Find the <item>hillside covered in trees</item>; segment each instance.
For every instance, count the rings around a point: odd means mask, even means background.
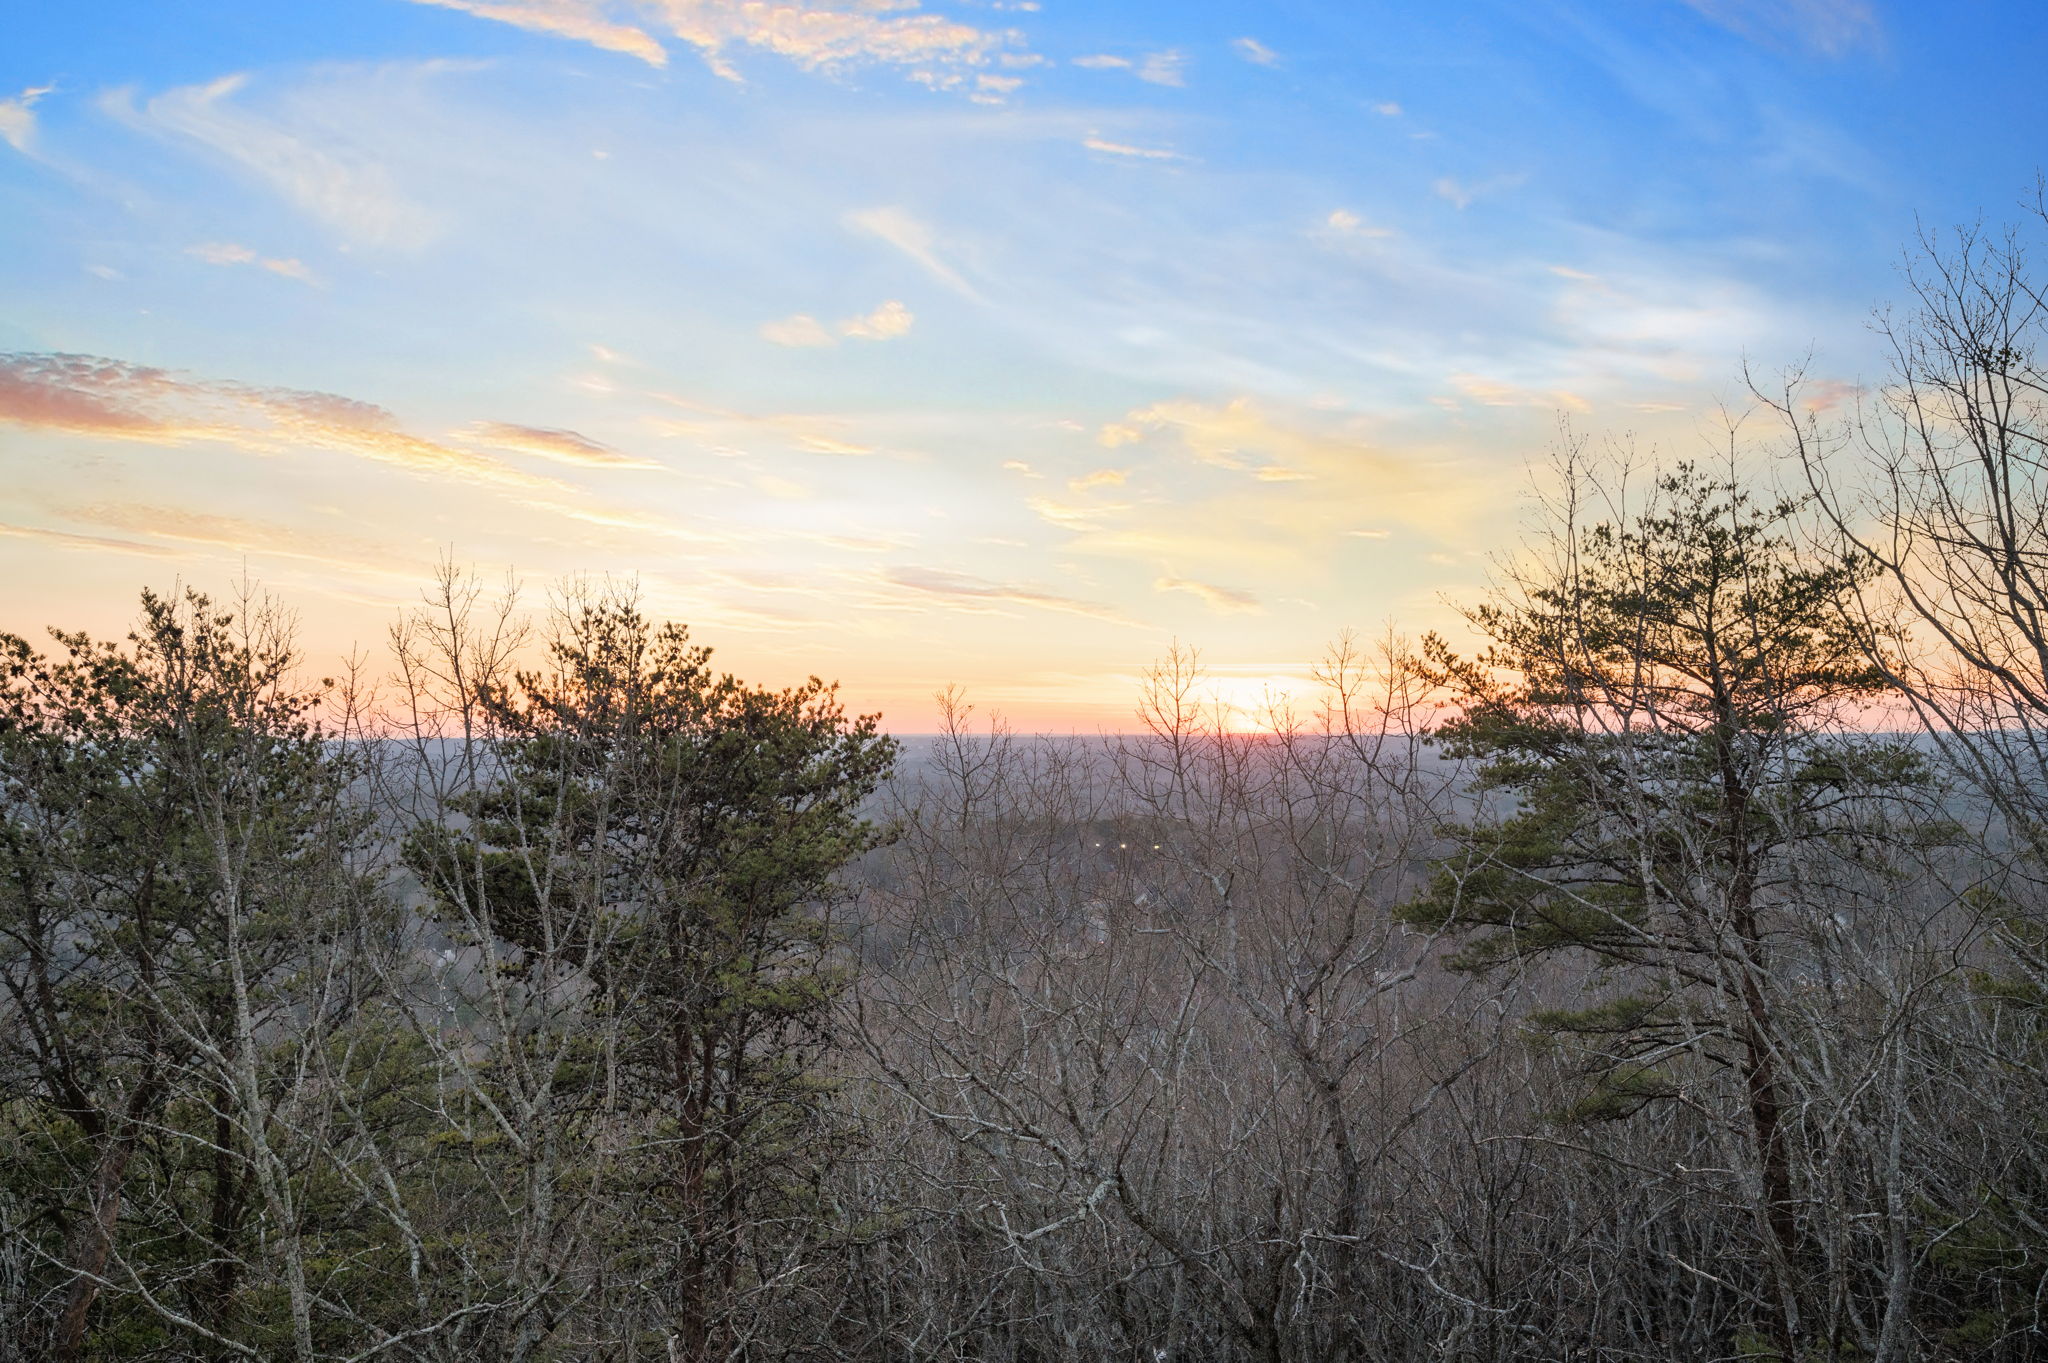
[[[387,678],[302,679],[281,607],[151,594],[128,641],[0,639],[0,1359],[1035,1362],[1059,1360],[2031,1360],[2048,1354],[2048,393],[2043,298],[2015,242],[1968,234],[1918,260],[1912,308],[1886,323],[1895,369],[1848,410],[1814,408],[1795,383],[1762,393],[1765,455],[1635,465],[1568,437],[1523,552],[1468,614],[1478,653],[1440,638],[1331,651],[1321,706],[1243,733],[1206,703],[1197,661],[1176,652],[1152,673],[1135,734],[1080,741],[1021,737],[951,698],[943,734],[901,744],[819,682],[771,692],[723,675],[683,628],[646,620],[628,593],[570,589],[534,631],[451,570],[392,634]]]

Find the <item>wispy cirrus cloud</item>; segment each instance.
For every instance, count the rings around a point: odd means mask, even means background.
[[[1196,580],[1169,575],[1157,578],[1153,588],[1160,593],[1185,593],[1195,597],[1215,613],[1257,613],[1263,609],[1257,597],[1252,593]]]
[[[1523,185],[1528,178],[1521,174],[1507,174],[1475,182],[1462,181],[1453,177],[1440,177],[1432,183],[1432,190],[1437,196],[1450,202],[1461,211],[1467,209],[1476,201]]]
[[[1233,39],[1231,45],[1241,58],[1253,64],[1270,67],[1279,64],[1279,55],[1272,48],[1257,39],[1247,36]]]
[[[152,553],[172,552],[160,542],[218,550],[233,554],[258,554],[321,564],[353,571],[384,571],[410,576],[410,561],[366,540],[314,530],[305,525],[256,520],[171,505],[122,502],[105,502],[61,508],[65,518],[79,524],[141,536],[134,549]]]
[[[1564,389],[1537,389],[1472,373],[1460,373],[1451,376],[1450,382],[1462,399],[1484,406],[1501,407],[1528,407],[1551,410],[1566,410],[1584,413],[1592,410],[1592,403],[1580,394]],[[1446,399],[1438,405],[1454,403],[1456,399]]]
[[[249,77],[239,72],[205,84],[173,88],[138,105],[131,90],[117,90],[102,98],[101,107],[120,122],[151,135],[200,144],[238,169],[266,183],[304,212],[348,237],[368,245],[409,248],[424,244],[440,231],[438,219],[403,193],[383,159],[355,131],[319,116],[295,117],[291,110],[260,112],[239,98],[249,86]],[[424,72],[437,69],[434,64],[419,64],[410,70]]]
[[[1714,23],[1753,40],[1777,44],[1790,43],[1827,56],[1839,56],[1854,48],[1874,43],[1882,36],[1879,21],[1866,0],[1682,0],[1688,7]]]
[[[658,40],[635,24],[616,22],[606,17],[604,5],[573,0],[513,0],[509,3],[492,3],[488,0],[416,0],[423,3],[461,11],[480,18],[588,44],[597,48],[634,57],[656,67],[666,67],[669,55]]]
[[[108,357],[58,353],[0,353],[0,421],[28,428],[165,445],[214,442],[269,455],[295,449],[328,451],[393,465],[415,474],[530,487],[550,485],[487,456],[405,432],[391,412],[373,404],[333,394],[204,379]]]
[[[621,53],[660,68],[669,62],[660,34],[693,48],[712,71],[730,80],[742,78],[732,58],[735,51],[752,50],[783,58],[806,70],[831,71],[870,65],[900,68],[919,82],[941,88],[968,88],[987,97],[990,85],[969,83],[969,76],[1004,52],[1021,47],[1022,37],[1013,30],[990,30],[921,10],[917,0],[852,0],[838,4],[804,0],[463,0],[416,0]]]
[[[484,421],[460,432],[466,439],[503,450],[530,455],[564,464],[588,467],[645,469],[662,467],[658,462],[629,455],[573,430]]]
[[[149,557],[175,557],[180,551],[170,547],[108,537],[12,523],[0,523],[0,538],[24,539],[58,548],[95,553],[114,552]]]
[[[865,456],[879,453],[878,447],[850,435],[848,418],[822,413],[776,413],[759,415],[726,408],[667,393],[654,392],[647,395],[686,414],[683,418],[658,418],[653,425],[661,433],[695,439],[717,454],[748,455],[761,452],[764,445],[829,456]]]
[[[1083,147],[1089,150],[1124,158],[1160,161],[1182,161],[1190,159],[1183,154],[1169,149],[1149,147],[1107,139],[1097,134],[1091,134],[1082,140]]]
[[[0,139],[22,154],[32,154],[37,129],[37,117],[33,109],[40,99],[52,92],[55,88],[52,84],[27,88],[11,98],[0,98]]]
[[[1177,48],[1148,54],[1137,64],[1136,73],[1139,79],[1148,83],[1172,87],[1181,87],[1185,85],[1185,73],[1189,57]]]
[[[1301,481],[1335,471],[1332,466],[1340,462],[1354,466],[1378,462],[1370,452],[1351,442],[1337,442],[1274,423],[1247,398],[1237,398],[1221,406],[1188,400],[1169,400],[1127,413],[1125,429],[1168,433],[1198,460],[1218,468],[1244,473],[1261,482]]]
[[[1370,223],[1359,214],[1348,209],[1339,208],[1330,212],[1317,229],[1317,234],[1324,239],[1336,243],[1386,240],[1396,235],[1392,229]]]
[[[1123,624],[1131,623],[1125,615],[1106,605],[1047,591],[1032,586],[991,580],[954,571],[907,566],[885,569],[881,578],[892,587],[970,607],[1024,606]]]
[[[298,258],[264,257],[253,249],[239,243],[214,242],[198,244],[187,249],[187,253],[207,263],[221,266],[252,265],[274,274],[309,284],[318,284],[311,270]]]
[[[1166,49],[1133,58],[1104,53],[1089,54],[1071,59],[1071,64],[1084,69],[1128,71],[1142,81],[1162,86],[1181,87],[1185,85],[1185,74],[1189,59],[1186,53],[1177,49]]]
[[[984,301],[981,294],[938,254],[938,234],[931,225],[902,207],[892,205],[850,212],[843,219],[846,226],[885,242],[919,265],[935,279],[961,295],[977,302]]]

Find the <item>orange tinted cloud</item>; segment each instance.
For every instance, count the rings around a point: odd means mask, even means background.
[[[169,505],[126,503],[101,503],[63,508],[62,515],[74,522],[136,535],[241,554],[256,553],[325,564],[353,571],[389,571],[391,556],[385,548],[354,537],[322,532],[304,525],[259,521]],[[137,552],[170,552],[153,545],[134,545]]]
[[[1130,472],[1128,469],[1106,468],[1099,468],[1085,475],[1069,480],[1068,486],[1071,491],[1082,492],[1098,487],[1111,486],[1120,486],[1126,483]]]
[[[394,465],[414,473],[490,483],[538,486],[550,485],[487,456],[406,433],[392,413],[374,404],[334,394],[201,379],[111,358],[79,354],[17,353],[0,355],[0,420],[31,428],[162,444],[213,441],[264,454],[296,449],[325,450]]]
[[[485,421],[470,428],[463,435],[496,448],[532,455],[570,465],[634,468],[659,468],[658,463],[628,455],[572,430]]]
[[[1212,610],[1221,613],[1257,613],[1262,609],[1257,597],[1249,592],[1185,578],[1166,576],[1158,579],[1154,585],[1158,592],[1180,592],[1195,596]]]
[[[638,27],[606,20],[600,5],[579,0],[528,0],[522,3],[487,3],[482,0],[418,0],[523,28],[587,43],[598,48],[636,57],[658,68],[667,65],[667,54],[658,41]]]
[[[842,6],[791,0],[545,0],[418,0],[632,56],[659,68],[667,63],[667,51],[653,33],[662,31],[694,47],[714,72],[731,79],[740,79],[726,54],[737,46],[772,53],[807,69],[828,70],[868,63],[904,67],[926,84],[951,88],[965,81],[956,68],[980,66],[1015,40],[1015,34],[985,30],[936,15],[916,12],[916,0],[850,0]]]
[[[0,355],[0,418],[22,425],[77,433],[139,438],[170,433],[167,422],[142,410],[142,403],[160,393],[171,381],[164,371],[86,355]]]
[[[949,599],[957,603],[980,603],[1021,605],[1127,624],[1126,618],[1108,606],[1044,591],[1028,586],[998,582],[951,571],[917,567],[898,567],[886,571],[883,576],[887,584],[922,594]]]
[[[149,557],[173,557],[178,551],[169,548],[106,537],[80,534],[39,527],[0,523],[0,537],[26,539],[61,548],[78,549],[97,553],[112,552],[132,554]]]

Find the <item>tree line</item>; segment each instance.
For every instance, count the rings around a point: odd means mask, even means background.
[[[900,744],[817,680],[779,691],[743,683],[621,589],[568,586],[536,625],[450,568],[392,631],[388,680],[302,678],[286,612],[264,599],[148,594],[127,640],[0,638],[0,1360],[833,1360],[965,1363],[1396,1360],[2036,1360],[2048,1348],[2048,374],[2040,349],[2048,308],[2016,234],[1927,240],[1907,273],[1911,306],[1879,319],[1891,372],[1844,407],[1811,402],[1797,375],[1757,395],[1778,458],[1636,463],[1567,435],[1526,547],[1469,613],[1476,654],[1438,637],[1332,649],[1318,698],[1245,733],[1206,698],[1197,659],[1176,649],[1146,679],[1136,733],[1090,740],[1023,737],[947,692],[938,736]]]

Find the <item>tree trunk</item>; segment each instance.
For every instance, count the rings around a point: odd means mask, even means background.
[[[708,1046],[702,1058],[688,1020],[678,1020],[673,1026],[673,1060],[679,1100],[679,1130],[682,1167],[679,1174],[684,1239],[675,1328],[681,1346],[675,1357],[688,1363],[707,1363],[711,1355],[707,1303],[711,1273],[706,1249],[705,1180],[707,1076],[700,1074],[699,1058],[708,1059]]]
[[[1759,932],[1753,909],[1745,901],[1734,913],[1734,925],[1742,946],[1742,957],[1734,964],[1739,973],[1742,1016],[1740,1034],[1744,1050],[1742,1068],[1763,1204],[1760,1212],[1770,1244],[1776,1300],[1772,1340],[1785,1359],[1792,1360],[1802,1325],[1800,1267],[1803,1260],[1788,1150],[1783,1129],[1783,1104],[1769,1032],[1769,1010],[1756,976],[1761,967]]]
[[[102,1150],[94,1172],[89,1212],[69,1237],[65,1255],[75,1274],[53,1334],[51,1357],[54,1363],[73,1363],[83,1357],[90,1309],[95,1301],[112,1254],[115,1227],[119,1217],[125,1169],[135,1150],[137,1137],[132,1124],[126,1124],[121,1135],[111,1140]]]

